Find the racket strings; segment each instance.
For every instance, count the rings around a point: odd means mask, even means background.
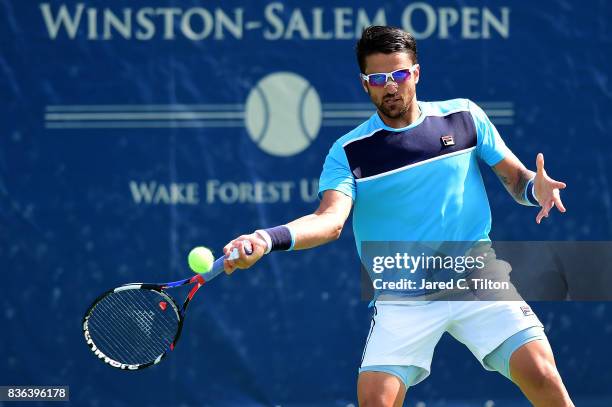
[[[152,304],[142,300],[142,294],[147,292],[143,290],[126,290],[126,296],[117,297],[127,309],[126,319],[121,319],[122,326],[130,331],[134,328],[128,321],[135,323],[140,332],[136,332],[142,340],[133,344],[137,345],[137,352],[146,358],[157,357],[167,349],[173,339],[175,328],[167,324],[165,318],[157,318],[157,314],[166,315],[165,312],[156,312],[158,305],[160,300],[165,299],[155,292],[148,292],[155,296],[157,295],[162,298],[155,298]],[[155,335],[160,335],[159,338],[162,342],[162,351],[160,352],[159,347],[154,346]],[[160,323],[161,327],[155,327],[153,323]],[[137,309],[132,305],[137,304]],[[127,296],[130,296],[129,301]],[[165,333],[170,335],[163,335]]]
[[[127,289],[110,293],[101,299],[90,312],[88,326],[91,338],[97,348],[108,357],[118,362],[128,364],[142,364],[154,361],[168,349],[174,338],[178,329],[179,318],[173,306],[161,307],[160,302],[168,303],[169,299],[160,293],[152,290],[140,289]]]
[[[130,331],[133,327],[129,323],[122,319],[112,315],[104,308],[95,311],[102,313],[99,316],[106,321],[112,321],[115,323],[109,323],[105,326],[106,330],[100,330],[96,332],[100,335],[100,338],[104,340],[104,344],[98,346],[106,355],[105,349],[111,349],[114,347],[118,347],[127,354],[131,354],[138,356],[143,353],[143,349],[151,353],[155,353],[155,349],[151,348],[145,341],[139,344],[135,342],[123,341],[117,341],[116,338],[125,336],[125,333]],[[117,297],[117,301],[123,301],[121,297]],[[92,329],[90,324],[90,334]],[[129,304],[124,304],[125,306],[129,306]],[[112,356],[107,354],[110,358]]]
[[[149,362],[153,360],[166,350],[172,340],[173,330],[167,324],[161,323],[159,327],[154,327],[154,314],[151,305],[142,301],[138,292],[144,290],[130,290],[121,295],[114,296],[118,304],[112,306],[112,312],[109,312],[109,307],[100,307],[100,314],[105,322],[104,329],[99,329],[100,337],[104,339],[104,344],[100,343],[100,349],[108,356],[122,363],[136,364]],[[159,294],[152,293],[154,297]],[[160,322],[165,321],[159,317]],[[92,329],[96,329],[95,325]]]
[[[123,319],[117,317],[116,313],[111,315],[106,309],[102,308],[96,311],[100,321],[105,321],[103,328],[92,322],[93,316],[90,320],[90,333],[95,344],[104,354],[112,359],[122,363],[135,364],[146,363],[152,356],[156,354],[156,349],[145,341],[140,341],[137,337],[138,333],[135,328],[138,328],[134,321],[129,321],[131,311],[126,313]]]

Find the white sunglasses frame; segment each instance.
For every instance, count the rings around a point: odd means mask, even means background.
[[[408,69],[408,72],[409,70],[411,77],[414,72],[419,66],[419,64],[415,64],[408,68],[403,68],[389,72],[384,72],[367,74],[360,73],[360,77],[362,81],[365,81],[368,85],[373,86],[377,86],[375,85],[371,85],[369,82],[369,77],[372,75],[384,75],[386,76],[385,80],[385,86],[388,82],[390,78],[393,82],[397,83],[393,78],[393,73],[400,71],[402,71]]]

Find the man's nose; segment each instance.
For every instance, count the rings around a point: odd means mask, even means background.
[[[397,93],[398,89],[398,85],[395,81],[391,80],[387,81],[384,87],[386,91],[390,93],[390,94],[394,94]]]

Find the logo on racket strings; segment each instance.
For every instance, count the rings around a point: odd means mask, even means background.
[[[126,370],[137,370],[139,365],[134,365],[121,363],[114,360],[110,358],[106,355],[97,347],[93,341],[89,332],[88,325],[89,316],[85,319],[83,327],[85,339],[87,344],[88,344],[95,355],[106,363],[114,367]]]

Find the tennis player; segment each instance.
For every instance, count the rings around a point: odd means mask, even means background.
[[[270,251],[308,249],[338,239],[352,207],[354,235],[359,252],[363,241],[487,241],[491,225],[490,208],[478,165],[479,160],[491,166],[515,201],[523,205],[540,207],[535,220],[539,224],[555,206],[561,212],[566,212],[558,193],[566,185],[547,176],[542,153],[537,155],[535,173],[527,169],[508,148],[482,109],[466,98],[429,103],[417,100],[416,89],[420,76],[415,39],[412,35],[397,28],[373,26],[365,29],[356,47],[362,87],[378,110],[368,120],[336,141],[331,148],[324,162],[319,189],[320,205],[315,212],[286,224],[240,236],[224,247],[226,255],[235,246],[242,252],[239,259],[225,262],[226,272],[250,267]],[[359,372],[357,391],[360,406],[401,406],[408,388],[419,383],[429,375],[434,348],[445,331],[467,346],[485,369],[498,372],[516,384],[535,406],[556,407],[574,406],[556,368],[554,357],[540,321],[524,301],[377,301]],[[254,253],[248,257],[242,248],[242,240],[250,240]]]

